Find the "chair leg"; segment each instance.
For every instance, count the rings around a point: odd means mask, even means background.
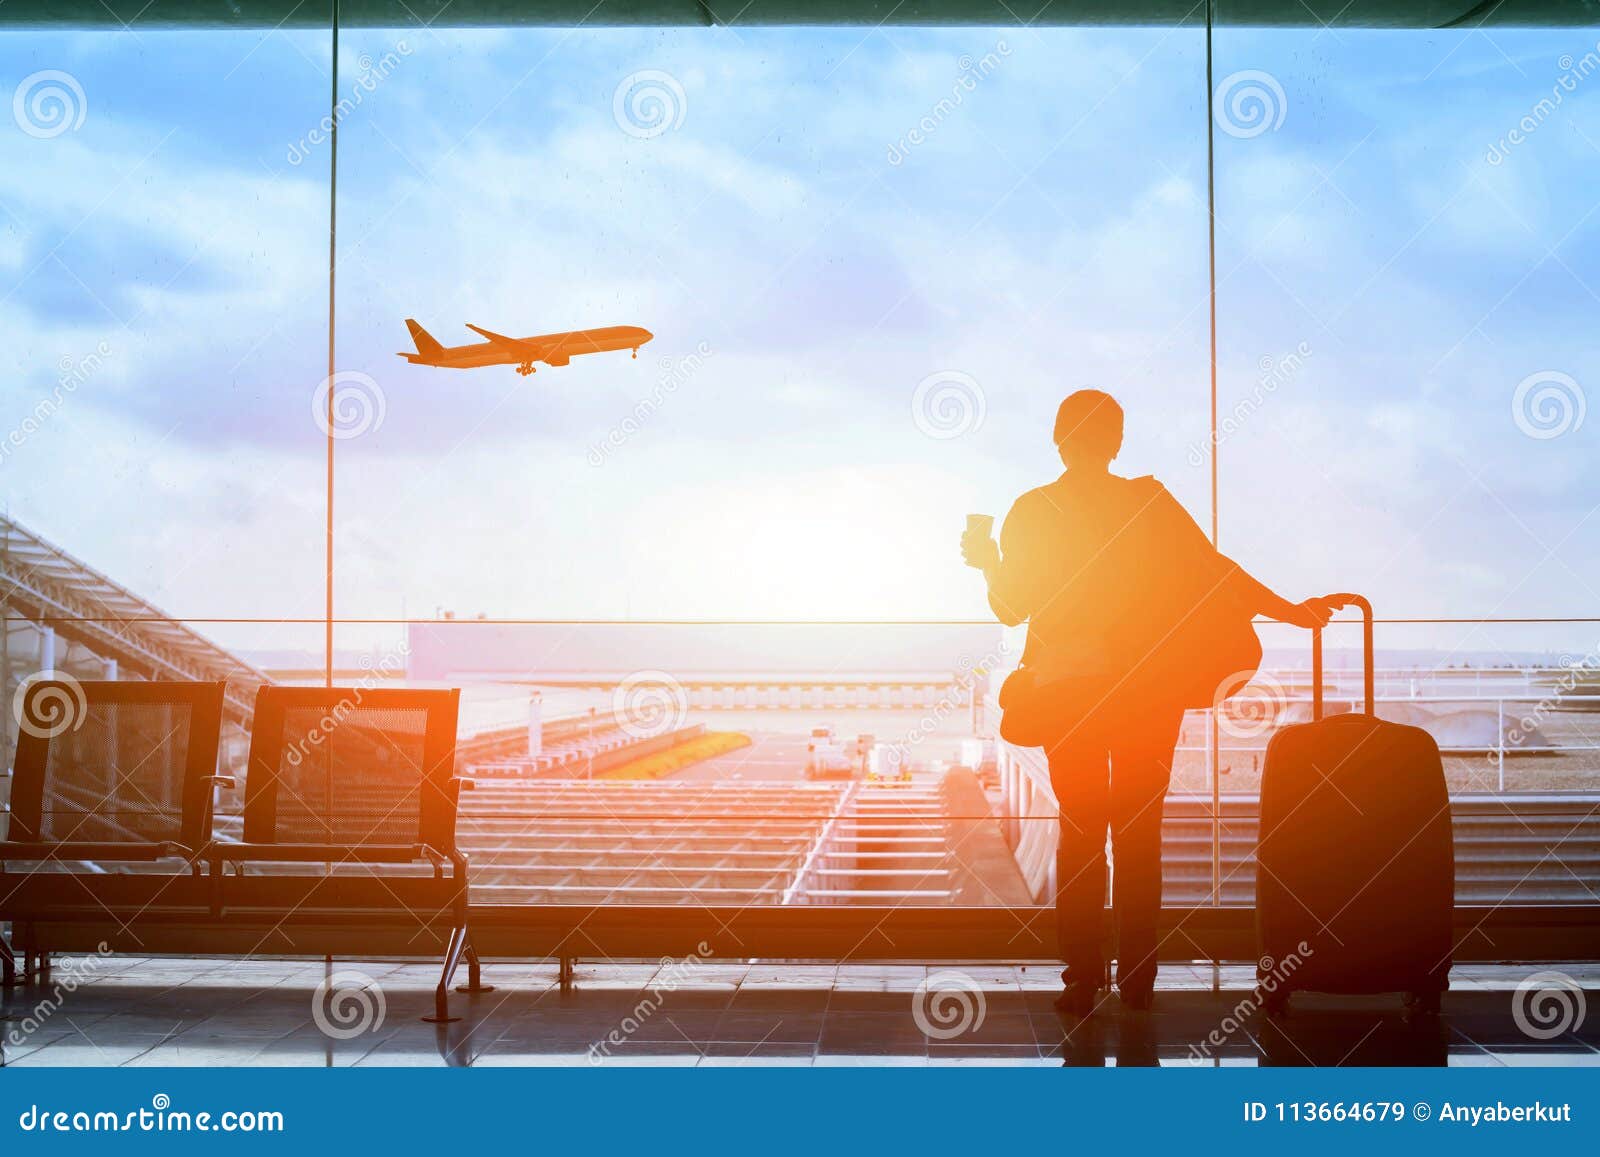
[[[495,991],[495,986],[483,984],[481,978],[481,961],[468,933],[464,952],[469,971],[469,982],[465,985],[457,986],[456,992],[466,994],[481,994]]]
[[[448,997],[449,985],[458,967],[466,945],[466,927],[455,927],[452,931],[446,950],[440,981],[435,991],[435,1015],[422,1017],[422,1020],[429,1023],[449,1023],[460,1019],[449,1014]]]
[[[563,956],[559,958],[558,979],[561,992],[565,994],[571,992],[574,985],[576,958]]]

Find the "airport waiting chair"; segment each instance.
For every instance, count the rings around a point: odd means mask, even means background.
[[[48,974],[51,951],[91,948],[114,934],[121,943],[137,945],[140,925],[176,916],[202,917],[208,908],[209,888],[200,875],[200,856],[210,837],[218,757],[224,686],[222,682],[88,681],[49,679],[29,683],[23,693],[6,839],[0,843],[0,920],[12,923],[12,943],[0,938],[0,963],[7,988],[16,982],[16,950],[24,954],[24,978]],[[178,871],[163,861],[181,861]]]
[[[442,942],[444,961],[433,1020],[448,1020],[447,988],[463,956],[469,961],[470,991],[485,991],[467,931],[468,861],[456,846],[455,827],[460,780],[454,773],[459,690],[264,687],[258,692],[246,776],[242,843],[214,843],[207,854],[215,891],[215,914],[222,929],[249,929],[259,934],[249,951],[268,954],[405,955]]]

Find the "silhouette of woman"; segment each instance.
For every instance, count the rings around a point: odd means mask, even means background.
[[[1057,480],[1021,495],[1003,522],[999,544],[982,531],[970,530],[962,537],[963,559],[986,575],[990,607],[1004,625],[1029,624],[1022,660],[1052,696],[1046,753],[1060,810],[1056,902],[1064,990],[1057,1007],[1080,1017],[1092,1011],[1104,974],[1102,917],[1107,888],[1106,838],[1109,825],[1115,867],[1112,902],[1117,932],[1117,988],[1125,1008],[1148,1009],[1156,980],[1157,924],[1161,900],[1161,822],[1175,746],[1192,693],[1178,689],[1184,673],[1203,663],[1205,640],[1181,629],[1202,602],[1229,601],[1243,626],[1256,614],[1309,628],[1324,625],[1332,608],[1324,598],[1290,604],[1218,552],[1186,511],[1154,477],[1124,478],[1108,470],[1123,441],[1124,414],[1115,400],[1100,391],[1082,390],[1061,402],[1053,434],[1065,471]]]

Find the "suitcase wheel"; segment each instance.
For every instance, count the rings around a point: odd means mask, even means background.
[[[1416,1015],[1437,1016],[1441,1010],[1441,991],[1435,987],[1421,990],[1412,990],[1405,993],[1405,1005],[1408,1011]]]
[[[1265,1011],[1269,1018],[1276,1020],[1281,1019],[1288,1015],[1290,994],[1282,989],[1269,993],[1258,987],[1256,995],[1258,1005]]]

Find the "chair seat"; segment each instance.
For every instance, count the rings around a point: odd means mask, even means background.
[[[207,859],[231,862],[268,862],[401,864],[422,861],[441,864],[448,858],[425,844],[410,845],[347,844],[342,845],[271,843],[218,843],[210,846],[205,853]]]
[[[0,841],[0,862],[17,860],[70,862],[93,861],[150,862],[166,858],[194,859],[194,852],[180,843],[169,841],[146,843],[120,842],[22,842]]]
[[[211,907],[212,887],[210,879],[184,871],[115,872],[21,871],[0,873],[0,920],[25,921],[74,921],[109,922],[116,926],[148,917],[163,909],[205,913]]]

